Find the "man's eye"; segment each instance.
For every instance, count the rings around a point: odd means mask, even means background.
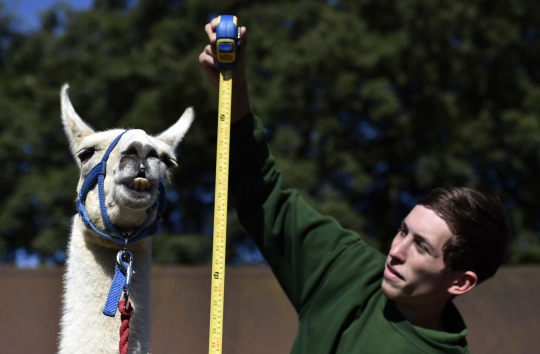
[[[87,161],[92,157],[95,152],[95,149],[91,148],[87,149],[85,149],[78,153],[77,157],[78,157],[81,162],[81,163],[85,163]]]
[[[407,234],[407,230],[406,230],[402,227],[400,228],[398,228],[398,232],[399,232],[401,236],[406,236]]]
[[[421,242],[416,242],[416,244],[419,250],[423,253],[423,252],[427,252],[428,251],[426,246]]]

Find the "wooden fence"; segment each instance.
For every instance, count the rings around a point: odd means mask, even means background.
[[[494,278],[456,301],[469,328],[469,344],[473,354],[500,354],[540,353],[540,267],[504,268]],[[269,269],[262,267],[229,267],[227,271],[224,323],[224,354],[277,354],[290,352],[297,328],[296,314]],[[10,267],[0,267],[0,354],[55,353],[57,341],[62,289],[62,269],[21,270]],[[210,269],[197,267],[162,268],[154,267],[152,275],[151,296],[152,316],[151,320],[152,354],[184,353],[193,354],[207,354],[208,339],[210,288]]]

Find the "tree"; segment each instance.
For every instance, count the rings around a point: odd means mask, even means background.
[[[207,0],[177,1],[125,1],[99,0],[90,11],[74,12],[60,4],[43,14],[41,30],[19,34],[9,26],[9,17],[3,14],[0,20],[0,145],[0,182],[5,191],[0,197],[0,250],[6,260],[18,247],[26,247],[48,256],[65,247],[74,204],[77,173],[60,125],[58,95],[61,84],[69,81],[75,109],[96,129],[135,126],[156,134],[175,121],[187,106],[195,106],[197,121],[178,150],[179,164],[168,192],[168,206],[161,234],[155,237],[155,260],[162,263],[209,262],[212,230],[217,104],[217,93],[206,83],[196,59],[207,41],[202,26],[219,13],[234,13],[249,30],[248,75],[254,111],[267,123],[271,146],[288,185],[298,189],[319,211],[335,216],[344,226],[355,230],[385,252],[401,220],[422,194],[437,186],[454,185],[473,187],[501,198],[511,218],[515,235],[511,263],[540,261],[540,204],[536,202],[540,144],[540,62],[539,3],[527,0],[481,1],[456,1],[446,4],[415,0],[393,1],[372,0],[323,2],[312,0],[268,2],[224,1],[218,4]],[[243,262],[255,254],[231,209],[228,253],[231,262]]]

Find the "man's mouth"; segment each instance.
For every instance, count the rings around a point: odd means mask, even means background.
[[[403,276],[397,271],[394,267],[387,263],[386,266],[385,272],[384,273],[387,278],[394,279],[398,278],[402,280],[404,280]]]

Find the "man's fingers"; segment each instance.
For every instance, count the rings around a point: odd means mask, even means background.
[[[212,31],[216,32],[215,31],[217,26],[218,17],[217,17],[213,19],[212,19],[210,23]]]
[[[215,18],[211,20],[211,22],[206,24],[205,27],[205,31],[207,34],[211,42],[211,43],[215,43],[216,37],[215,30],[216,32],[217,22],[217,18]]]
[[[204,26],[206,27],[204,28],[206,33],[209,35],[213,32],[211,26],[211,25],[212,24],[208,23]]]
[[[242,41],[247,40],[247,30],[245,26],[241,26],[243,27],[240,27],[241,39]]]
[[[213,57],[208,55],[203,51],[199,56],[199,60],[201,68],[202,68],[205,75],[209,81],[214,87],[219,88],[219,72],[215,65],[215,61]]]
[[[213,59],[213,63],[215,63],[217,59],[215,51],[215,47],[211,45],[206,45],[203,52],[207,56]]]
[[[205,31],[207,34],[210,41],[210,43],[215,44],[216,40],[215,27],[213,30],[210,23],[209,23],[205,25]]]
[[[207,45],[204,50],[199,56],[199,63],[204,67],[217,67],[215,58],[212,54],[212,52],[210,48],[209,50],[210,45]]]
[[[240,37],[241,43],[240,50],[243,54],[244,52],[248,42],[247,37],[247,31],[246,27],[240,27]]]

